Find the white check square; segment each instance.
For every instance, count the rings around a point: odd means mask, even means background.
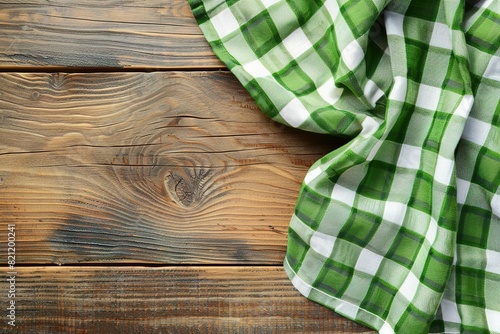
[[[499,219],[500,217],[500,194],[495,194],[492,199],[491,202],[492,213],[498,217]]]
[[[403,24],[404,16],[400,14],[393,12],[389,12],[389,11],[385,13],[385,17],[386,31],[387,35],[394,35],[404,37]]]
[[[363,272],[374,276],[378,270],[383,259],[383,256],[377,254],[372,252],[365,248],[361,252],[359,256],[358,260],[355,266],[355,270]]]
[[[403,144],[400,151],[399,157],[397,162],[397,166],[410,169],[418,169],[420,166],[421,155],[422,151],[421,148],[409,145]]]
[[[459,116],[464,118],[468,117],[474,101],[474,99],[472,95],[464,95],[462,99],[455,111],[454,115]]]
[[[487,257],[486,271],[500,275],[500,252],[495,251],[491,250],[486,250],[486,259]]]
[[[324,170],[323,165],[321,165],[316,168],[312,170],[308,171],[304,179],[305,184],[309,184],[314,180],[320,175],[322,174]]]
[[[434,175],[435,180],[445,185],[448,185],[450,181],[454,166],[454,161],[443,157],[440,155],[438,155],[435,172]]]
[[[331,20],[334,21],[338,15],[340,11],[338,4],[336,0],[329,0],[325,1],[324,5],[331,17]]]
[[[337,182],[334,187],[331,196],[332,199],[346,204],[352,207],[354,203],[356,193],[353,191],[340,185]]]
[[[406,213],[407,207],[407,206],[401,203],[397,202],[387,201],[385,205],[383,216],[383,219],[398,225],[402,225]]]
[[[306,297],[308,297],[312,288],[312,287],[303,281],[300,277],[296,275],[296,276],[293,277],[292,282],[292,283],[297,290],[303,295]]]
[[[488,329],[492,332],[490,333],[500,333],[500,311],[496,311],[488,309],[485,309],[485,312],[488,325]]]
[[[285,38],[282,43],[294,59],[298,59],[304,53],[312,48],[312,45],[308,38],[305,34],[301,28],[298,28]]]
[[[210,21],[221,39],[228,35],[239,28],[239,24],[229,8],[227,8],[222,11],[213,17]]]
[[[452,301],[444,299],[442,299],[441,304],[442,317],[444,321],[454,323],[461,323],[461,320],[456,303]]]
[[[377,131],[380,125],[373,117],[367,116],[363,121],[361,125],[362,129],[359,135],[364,137],[368,137],[370,136]]]
[[[263,77],[271,76],[271,74],[267,69],[260,61],[260,60],[257,59],[255,60],[244,65],[243,64],[243,69],[247,72],[252,76],[256,78]]]
[[[456,179],[457,187],[457,203],[462,204],[464,204],[466,200],[471,183],[468,181],[458,178]]]
[[[351,319],[355,319],[359,311],[359,307],[353,304],[347,303],[348,302],[344,302],[337,306],[336,311],[340,312],[344,315],[351,318]]]
[[[419,279],[410,271],[407,277],[401,287],[399,291],[407,300],[411,302],[413,299],[420,283]]]
[[[336,102],[337,102],[341,95],[343,91],[343,88],[340,88],[336,86],[334,81],[333,78],[330,78],[318,88],[317,91],[322,98],[327,102],[332,105]]]
[[[395,332],[393,328],[386,322],[384,322],[384,323],[380,329],[379,330],[379,334],[394,334]]]
[[[500,81],[500,57],[496,56],[493,56],[490,61],[483,75],[483,77],[485,77],[496,81]]]
[[[309,116],[309,112],[299,99],[295,98],[286,105],[280,112],[281,117],[289,124],[294,127],[297,127],[303,124]]]
[[[422,108],[434,111],[437,110],[442,90],[439,88],[423,84],[420,84],[419,88],[416,102],[416,106]]]
[[[342,50],[341,55],[342,59],[346,65],[350,70],[354,69],[360,64],[364,57],[364,53],[363,50],[356,40],[354,40],[349,44]]]
[[[310,240],[310,245],[312,249],[323,256],[327,258],[329,258],[332,252],[336,239],[335,237],[319,232],[315,232],[312,236]]]
[[[435,23],[430,42],[430,45],[439,47],[451,50],[452,46],[452,34],[450,29],[447,25],[440,23]]]
[[[384,94],[384,92],[377,86],[375,82],[371,80],[367,80],[366,84],[364,88],[364,92],[363,92],[365,97],[368,101],[372,107],[375,107],[376,103]]]
[[[407,87],[407,79],[403,77],[395,77],[393,86],[389,95],[389,99],[391,100],[404,102],[406,97]]]
[[[264,8],[268,8],[275,4],[279,2],[279,0],[261,0],[263,4],[266,7]]]
[[[287,104],[280,112],[281,117],[290,125],[294,127],[297,127],[303,124],[307,119],[309,117],[309,113],[305,106],[301,103],[299,99],[295,98]]]
[[[483,146],[487,138],[491,128],[491,124],[481,121],[471,117],[469,117],[466,122],[463,133],[462,134],[462,138],[467,140],[478,145]]]
[[[430,244],[431,245],[433,245],[437,235],[438,225],[436,221],[432,216],[430,219],[430,220],[428,228],[426,233],[425,238]]]

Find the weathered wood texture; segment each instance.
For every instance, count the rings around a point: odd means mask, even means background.
[[[127,267],[108,268],[100,267],[34,267],[18,269],[16,309],[18,319],[16,331],[24,333],[217,333],[343,333],[364,332],[369,330],[343,318],[331,311],[307,300],[292,288],[282,269],[270,267],[189,267],[155,268]],[[2,321],[0,328],[8,329]],[[7,283],[2,282],[0,289]]]
[[[197,25],[186,0],[150,0],[146,1],[124,0],[94,0],[78,1],[56,0],[35,0],[19,1],[0,1],[0,69],[14,69],[38,67],[47,70],[53,67],[130,68],[164,69],[181,68],[224,68],[223,64],[216,58]]]
[[[266,118],[230,72],[212,71],[225,68],[213,53],[196,24],[186,0],[70,0],[15,0],[0,2],[0,71],[12,72],[0,74],[0,232],[0,262],[5,269],[0,284],[0,308],[7,309],[7,224],[16,224],[16,328],[12,332],[1,313],[0,332],[31,333],[345,333],[361,332],[369,330],[305,299],[294,289],[281,268],[286,245],[286,232],[300,184],[310,164],[344,142],[330,137],[307,134],[278,125]],[[72,266],[58,266],[54,264],[79,264]]]
[[[75,263],[108,261],[178,263],[234,263],[281,264],[286,246],[286,232],[301,182],[309,166],[317,159],[337,146],[338,142],[327,136],[302,135],[268,119],[258,109],[247,93],[230,73],[197,73],[1,74],[0,82],[0,225],[17,224],[18,263]],[[0,261],[4,261],[6,254],[0,253]]]

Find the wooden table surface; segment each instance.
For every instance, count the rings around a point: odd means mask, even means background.
[[[287,228],[303,177],[311,163],[344,143],[337,138],[307,134],[284,127],[266,118],[237,80],[214,55],[195,22],[186,0],[99,0],[79,1],[57,0],[17,0],[0,3],[0,269],[0,332],[30,333],[349,333],[370,331],[306,299],[293,288],[281,267],[286,248]],[[15,328],[10,324],[8,307],[15,301]],[[16,296],[8,296],[13,287]]]

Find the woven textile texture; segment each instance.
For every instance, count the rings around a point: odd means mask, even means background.
[[[303,295],[347,317],[383,333],[500,333],[500,2],[496,0],[473,2],[454,1],[304,0],[189,0],[199,25],[215,52],[248,90],[265,114],[279,122],[308,131],[350,137],[350,142],[315,162],[305,177],[290,224],[285,269],[293,284]]]

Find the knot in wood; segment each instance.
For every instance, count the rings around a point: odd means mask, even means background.
[[[181,177],[175,185],[175,189],[174,190],[176,195],[180,202],[182,202],[185,206],[189,206],[191,205],[193,201],[194,193],[192,187],[193,186],[190,186],[186,180]]]
[[[66,75],[63,73],[54,73],[50,75],[49,80],[50,87],[57,90],[62,89],[65,84],[67,80]]]
[[[187,168],[175,172],[169,171],[165,177],[165,188],[168,194],[172,199],[175,202],[179,205],[185,207],[191,207],[199,204],[203,196],[204,190],[204,185],[209,172],[201,169],[193,168]]]

